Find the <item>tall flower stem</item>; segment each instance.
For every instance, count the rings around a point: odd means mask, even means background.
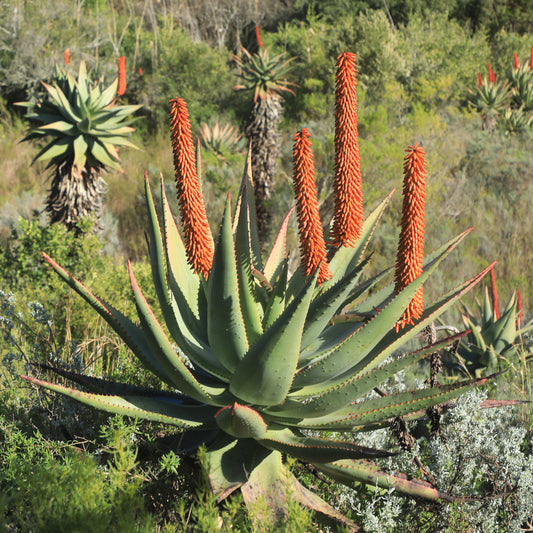
[[[426,170],[425,153],[423,148],[416,144],[408,148],[404,163],[403,202],[400,237],[399,241],[395,274],[395,290],[396,294],[401,291],[421,274],[423,269],[425,216],[425,188]],[[397,329],[411,323],[421,317],[424,308],[423,293],[423,287],[420,287],[406,309],[397,325]]]
[[[197,170],[189,116],[185,100],[176,98],[170,100],[171,139],[173,150],[177,192],[188,260],[195,272],[199,272],[207,279],[213,262],[214,248],[213,240],[206,213],[203,197],[201,193]]]
[[[126,64],[124,56],[120,56],[118,60],[118,80],[117,95],[122,96],[126,91]]]
[[[302,269],[307,276],[312,275],[320,264],[318,279],[319,284],[332,277],[326,257],[326,246],[320,219],[315,179],[314,158],[307,128],[304,128],[294,136],[293,159],[293,181],[296,200],[296,207],[299,229],[301,263]]]
[[[356,78],[355,54],[344,52],[337,58],[335,123],[335,177],[334,182],[335,204],[335,211],[332,232],[333,245],[351,246],[360,235],[363,221],[363,204],[359,148],[358,144]]]

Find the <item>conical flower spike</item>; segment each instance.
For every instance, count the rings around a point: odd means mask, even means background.
[[[361,178],[360,159],[358,143],[356,81],[355,54],[345,52],[338,57],[337,64],[336,87],[335,128],[335,177],[334,181],[335,203],[335,211],[332,232],[333,243],[337,246],[341,245],[345,246],[352,245],[360,235],[363,222],[363,204]]]
[[[70,54],[69,49],[65,49],[64,52],[64,62],[65,66],[69,66],[68,65],[70,61]]]
[[[117,95],[122,96],[126,91],[126,65],[124,56],[120,56],[118,62],[118,82]]]
[[[299,229],[301,263],[303,272],[309,277],[316,269],[320,264],[318,279],[319,284],[332,277],[326,258],[326,247],[320,219],[316,187],[314,175],[314,159],[308,131],[305,127],[294,136],[293,160],[294,172],[293,178],[296,201],[296,206]]]
[[[403,203],[401,226],[395,274],[395,289],[396,295],[420,275],[423,269],[424,247],[425,186],[426,170],[425,153],[423,148],[416,144],[408,148],[404,163]],[[423,297],[423,287],[419,288],[396,327],[398,328],[412,323],[421,316],[424,308]]]
[[[520,67],[517,53],[515,51],[514,56],[514,66],[515,70],[518,70],[519,68]]]
[[[207,279],[213,260],[214,249],[213,240],[205,209],[203,197],[200,191],[196,165],[189,116],[185,100],[176,98],[170,101],[171,137],[173,150],[177,192],[179,203],[181,219],[184,231],[185,245],[188,260],[195,272],[199,272]]]

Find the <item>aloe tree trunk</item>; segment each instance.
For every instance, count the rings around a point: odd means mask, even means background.
[[[253,106],[249,124],[246,131],[248,137],[251,141],[252,161],[252,173],[254,185],[259,237],[262,243],[266,241],[271,218],[271,213],[268,206],[275,184],[275,176],[279,154],[279,133],[278,128],[282,113],[282,98],[277,94],[271,94],[261,99],[259,97]]]
[[[81,173],[74,172],[71,164],[65,163],[56,168],[48,195],[45,202],[46,206],[45,210],[50,215],[50,223],[63,223],[69,231],[77,231],[76,226],[80,219],[89,216],[94,217],[95,221],[94,231],[101,231],[103,227],[101,222],[103,203],[103,199],[106,184],[102,176],[104,170],[102,166],[86,166]]]

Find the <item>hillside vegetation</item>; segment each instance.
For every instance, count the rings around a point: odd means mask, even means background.
[[[161,174],[172,211],[178,213],[168,112],[170,98],[183,98],[188,106],[194,136],[201,145],[202,186],[211,225],[221,219],[227,194],[237,198],[248,145],[246,134],[254,93],[234,89],[239,82],[236,55],[257,51],[257,26],[263,46],[291,61],[286,77],[294,93],[283,92],[274,198],[266,203],[272,218],[270,242],[294,200],[292,185],[292,136],[307,127],[312,138],[321,219],[329,222],[334,210],[333,188],[335,137],[335,59],[344,51],[356,53],[359,143],[365,216],[396,188],[370,244],[375,254],[368,276],[393,264],[400,230],[402,170],[406,147],[417,143],[424,147],[427,163],[425,250],[429,253],[470,227],[475,228],[424,289],[429,301],[494,262],[501,309],[519,288],[524,325],[533,315],[533,215],[533,110],[524,108],[524,122],[513,120],[511,96],[488,127],[487,112],[476,106],[472,96],[491,67],[499,84],[510,79],[517,61],[533,69],[533,14],[529,1],[417,0],[266,0],[259,2],[248,0],[85,0],[4,0],[0,5],[0,375],[0,526],[10,531],[74,531],[98,510],[93,531],[173,531],[254,530],[238,496],[220,510],[209,491],[207,478],[192,483],[193,463],[155,445],[159,437],[170,438],[166,426],[107,417],[19,382],[18,375],[35,373],[36,362],[151,387],[156,378],[138,367],[117,334],[43,263],[41,250],[128,316],[136,315],[125,264],[129,258],[149,302],[156,301],[146,244],[147,221],[143,176],[146,171],[154,190]],[[533,525],[531,431],[533,424],[529,403],[501,413],[478,408],[487,397],[531,401],[531,337],[525,336],[508,362],[512,367],[487,391],[466,395],[448,415],[444,442],[419,441],[415,448],[438,484],[457,496],[472,495],[472,501],[435,506],[403,500],[391,492],[361,486],[349,491],[327,483],[298,463],[291,464],[321,494],[331,493],[331,502],[368,531],[518,531]],[[126,57],[127,89],[119,101],[125,105],[141,104],[131,141],[141,149],[119,148],[123,171],[108,169],[104,177],[107,184],[101,233],[92,233],[92,220],[82,221],[78,237],[59,224],[49,226],[44,207],[52,171],[41,161],[32,162],[42,144],[21,141],[30,126],[17,102],[37,99],[44,94],[43,83],[53,80],[56,63],[75,74],[83,60],[94,78],[102,77],[108,85],[116,78],[118,56]],[[335,526],[320,522],[294,504],[286,531],[326,530]],[[421,472],[409,453],[382,463],[418,477]],[[401,375],[389,386],[395,390],[417,385],[427,377],[427,365],[419,375]],[[292,270],[298,259],[297,224],[292,217],[288,235]],[[381,433],[364,444],[393,448],[391,437]],[[482,283],[464,299],[476,311],[475,300],[483,301]],[[444,322],[457,325],[464,311],[449,310]],[[498,436],[508,429],[510,442],[501,443]],[[45,498],[50,489],[56,494],[53,503]],[[467,452],[479,446],[479,457]],[[488,473],[489,481],[474,472]]]

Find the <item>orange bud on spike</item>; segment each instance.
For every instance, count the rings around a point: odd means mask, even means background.
[[[304,128],[294,136],[293,159],[293,181],[296,200],[296,207],[299,230],[301,263],[304,273],[308,276],[312,275],[319,266],[318,284],[332,277],[326,257],[326,247],[320,219],[316,187],[314,175],[314,159],[308,129]]]
[[[65,49],[64,52],[64,60],[65,66],[69,66],[68,65],[70,61],[70,53],[68,49]]]
[[[530,57],[530,68],[533,69],[533,47],[531,48]]]
[[[335,203],[335,211],[331,236],[335,245],[351,246],[360,235],[363,221],[363,204],[359,149],[358,145],[356,79],[355,54],[346,52],[340,55],[337,60],[335,122],[335,177],[334,181]]]
[[[171,137],[173,150],[177,192],[184,235],[187,258],[194,271],[203,275],[206,280],[213,262],[214,248],[213,240],[206,213],[203,197],[200,189],[188,110],[184,100],[176,98],[169,101],[170,107]]]
[[[490,271],[491,291],[491,296],[493,307],[493,313],[496,320],[500,318],[499,300],[494,269],[493,267]]]
[[[519,68],[519,62],[518,57],[516,51],[514,54],[514,66],[517,71]]]
[[[425,150],[416,144],[408,148],[404,163],[403,203],[400,235],[395,273],[395,293],[398,294],[423,272],[425,216],[425,187],[426,171]],[[396,328],[403,327],[408,324],[413,324],[413,320],[420,318],[424,309],[423,294],[423,287],[420,287],[404,312]]]
[[[125,93],[126,89],[126,64],[124,56],[120,56],[118,62],[118,81],[117,96],[121,96]]]

